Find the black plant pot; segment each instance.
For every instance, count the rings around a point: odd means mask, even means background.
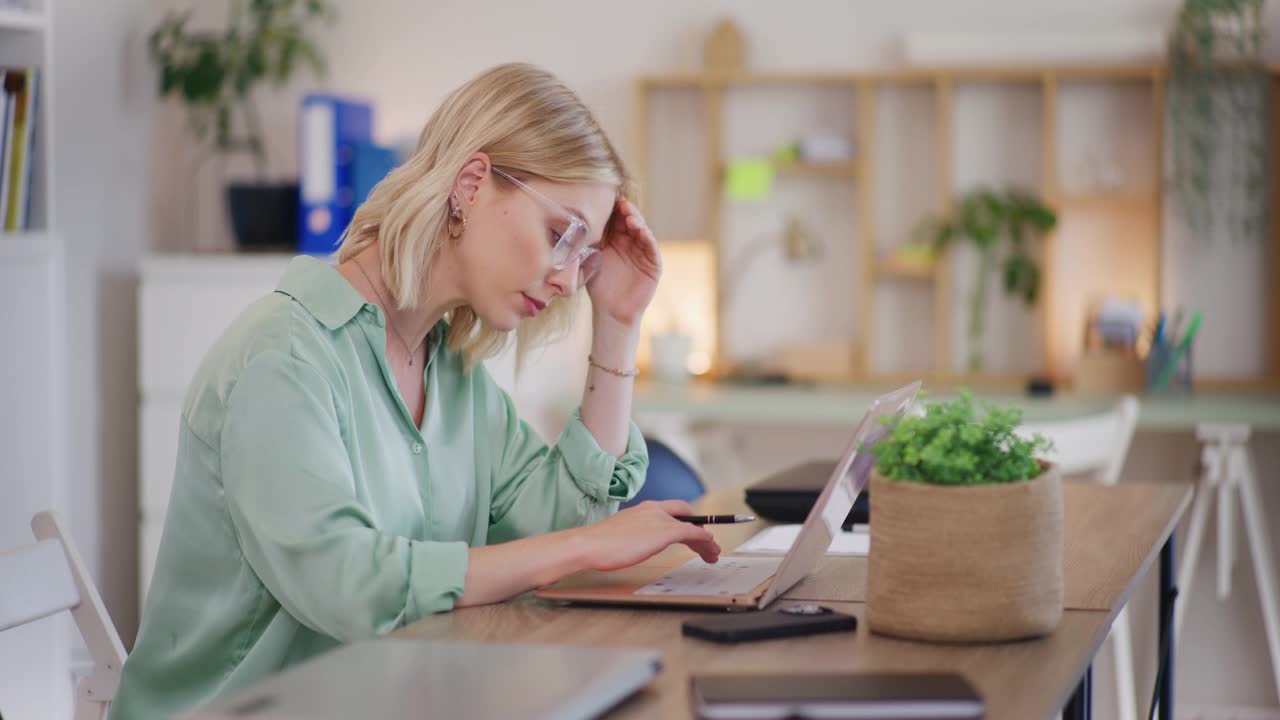
[[[228,184],[227,197],[232,226],[238,246],[245,250],[272,250],[293,249],[297,246],[299,187],[296,182],[275,184],[256,184],[238,183]]]

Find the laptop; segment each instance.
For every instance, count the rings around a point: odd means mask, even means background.
[[[880,720],[891,718],[898,720],[980,720],[985,714],[985,701],[962,675],[945,673],[834,673],[830,674],[733,675],[694,676],[690,683],[690,696],[699,717],[705,720],[785,720],[791,718],[830,718]]]
[[[782,558],[723,554],[714,565],[695,558],[673,569],[649,561],[617,572],[581,572],[534,593],[539,598],[559,601],[627,605],[667,605],[737,609],[763,609],[809,574],[823,557],[860,493],[866,488],[875,457],[866,450],[889,431],[890,426],[913,410],[921,383],[917,381],[874,400],[860,421],[840,461],[835,465],[819,497],[810,510],[793,545]]]
[[[575,720],[598,717],[648,683],[661,668],[660,654],[655,650],[605,649],[552,645],[499,644],[381,639],[346,645],[217,700],[203,709],[179,717],[189,720],[408,720],[426,717],[477,720],[508,720],[513,717],[545,720]]]

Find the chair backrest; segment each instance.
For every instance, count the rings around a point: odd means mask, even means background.
[[[94,674],[81,680],[76,706],[76,718],[103,718],[117,688],[126,653],[124,647],[77,549],[57,515],[51,512],[40,512],[33,517],[31,524],[36,543],[0,554],[0,616],[0,631],[28,623],[63,610],[69,610],[95,663]]]
[[[34,536],[41,541],[56,541],[64,551],[65,563],[75,583],[81,601],[69,610],[92,656],[99,665],[107,665],[118,671],[122,666],[127,654],[96,587],[75,545],[60,519],[55,513],[47,511],[35,514],[31,522]]]
[[[1137,397],[1125,394],[1111,410],[1093,415],[1065,420],[1024,424],[1018,434],[1029,437],[1033,433],[1041,434],[1053,441],[1054,449],[1046,455],[1046,459],[1056,462],[1064,475],[1087,473],[1096,475],[1097,480],[1111,485],[1118,481],[1136,426],[1140,407]]]
[[[691,501],[701,497],[704,493],[703,483],[691,466],[663,442],[647,437],[646,444],[648,448],[649,462],[645,483],[635,498],[621,505],[622,509],[648,500],[662,500],[675,499]]]
[[[56,540],[45,540],[0,553],[0,587],[5,588],[0,594],[0,631],[26,624],[78,605],[81,600],[61,546]]]

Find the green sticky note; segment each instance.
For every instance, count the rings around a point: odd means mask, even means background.
[[[771,189],[774,171],[773,163],[770,159],[753,158],[735,161],[729,164],[726,170],[725,183],[725,193],[732,201],[752,202],[761,200],[767,197]]]

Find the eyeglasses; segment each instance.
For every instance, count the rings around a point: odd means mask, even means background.
[[[602,256],[597,248],[588,245],[589,228],[585,221],[566,208],[524,183],[496,167],[491,167],[494,173],[515,185],[527,193],[557,217],[558,224],[552,231],[555,236],[551,254],[551,267],[557,271],[570,267],[576,262],[579,270],[579,285],[585,284],[596,274],[602,263]]]

